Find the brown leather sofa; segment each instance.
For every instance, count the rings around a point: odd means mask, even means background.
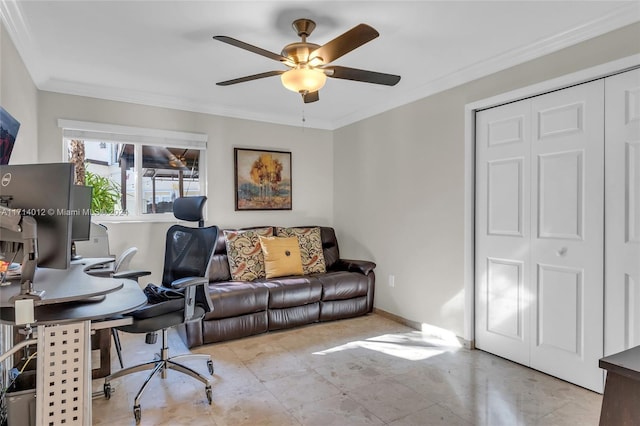
[[[231,281],[224,234],[221,232],[210,266],[208,294],[204,296],[209,309],[202,320],[185,325],[182,336],[189,347],[212,343],[323,321],[328,321],[364,315],[372,311],[375,285],[374,262],[340,259],[337,239],[333,228],[320,226],[323,251],[327,273],[256,280],[251,282]]]

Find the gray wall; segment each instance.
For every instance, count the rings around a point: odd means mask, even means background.
[[[272,124],[169,109],[48,92],[40,92],[38,106],[39,162],[63,161],[62,131],[57,124],[58,118],[170,130],[203,133],[208,135],[207,161],[207,224],[213,224],[223,227],[236,227],[260,224],[291,226],[305,224],[327,225],[333,223],[333,154],[332,133],[328,131]],[[234,207],[234,147],[244,147],[288,151],[292,153],[292,186],[293,211],[235,212]],[[155,272],[148,280],[157,282],[161,274],[164,245],[164,234],[171,223],[107,223],[112,251],[115,255],[130,246],[138,247],[139,251],[132,263],[132,267],[144,267]]]
[[[37,146],[38,138],[37,115],[37,102],[38,91],[22,60],[0,20],[0,105],[21,123],[11,159],[11,164],[30,163],[37,162]]]
[[[640,24],[635,24],[586,42],[434,95],[334,131],[334,225],[340,236],[341,251],[349,256],[369,258],[377,263],[376,307],[413,321],[443,328],[464,336],[464,291],[463,272],[464,250],[464,112],[465,104],[640,52]],[[395,288],[388,287],[389,274],[395,275]]]

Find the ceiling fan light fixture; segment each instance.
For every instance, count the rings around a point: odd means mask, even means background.
[[[297,93],[308,93],[315,92],[322,88],[326,82],[327,76],[323,71],[311,68],[303,68],[299,67],[287,71],[281,75],[281,80],[284,87]]]
[[[340,66],[330,65],[334,61],[348,53],[378,37],[379,33],[373,28],[366,24],[360,24],[322,45],[308,42],[307,38],[315,27],[315,23],[308,19],[299,19],[293,22],[293,26],[301,40],[297,42],[287,44],[279,54],[246,43],[227,36],[214,36],[214,39],[279,62],[291,68],[287,71],[269,71],[216,83],[219,87],[251,81],[273,76],[280,75],[283,86],[289,90],[302,94],[302,99],[305,104],[319,101],[319,91],[325,84],[327,77],[338,79],[364,82],[382,85],[393,86],[399,82],[401,76]]]

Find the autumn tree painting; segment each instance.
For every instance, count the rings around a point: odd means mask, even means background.
[[[235,148],[236,164],[236,210],[291,209],[291,154],[286,152],[272,151],[258,151]]]

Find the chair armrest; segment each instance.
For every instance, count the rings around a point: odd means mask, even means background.
[[[115,262],[116,258],[108,258],[95,263],[91,263],[89,264],[85,267],[85,271],[89,271],[95,269],[102,269],[110,267],[112,267]]]
[[[341,270],[351,272],[358,272],[366,275],[375,269],[376,265],[374,262],[361,260],[340,259],[333,265],[332,269]]]
[[[91,276],[104,277],[111,277],[114,271],[114,267],[115,259],[108,259],[95,263],[91,263],[84,267],[84,272]]]
[[[210,279],[203,277],[188,277],[176,280],[171,283],[171,287],[175,289],[182,289],[188,287],[199,285],[204,285],[208,283]]]
[[[176,290],[184,289],[185,302],[184,309],[184,320],[186,323],[195,319],[196,311],[195,307],[197,292],[196,286],[200,285],[204,286],[209,283],[208,277],[187,277],[176,280],[171,283],[171,287]]]
[[[150,275],[151,273],[150,271],[136,270],[133,270],[129,271],[124,271],[116,273],[115,273],[111,276],[112,278],[121,279],[132,279],[136,280],[140,277]]]

